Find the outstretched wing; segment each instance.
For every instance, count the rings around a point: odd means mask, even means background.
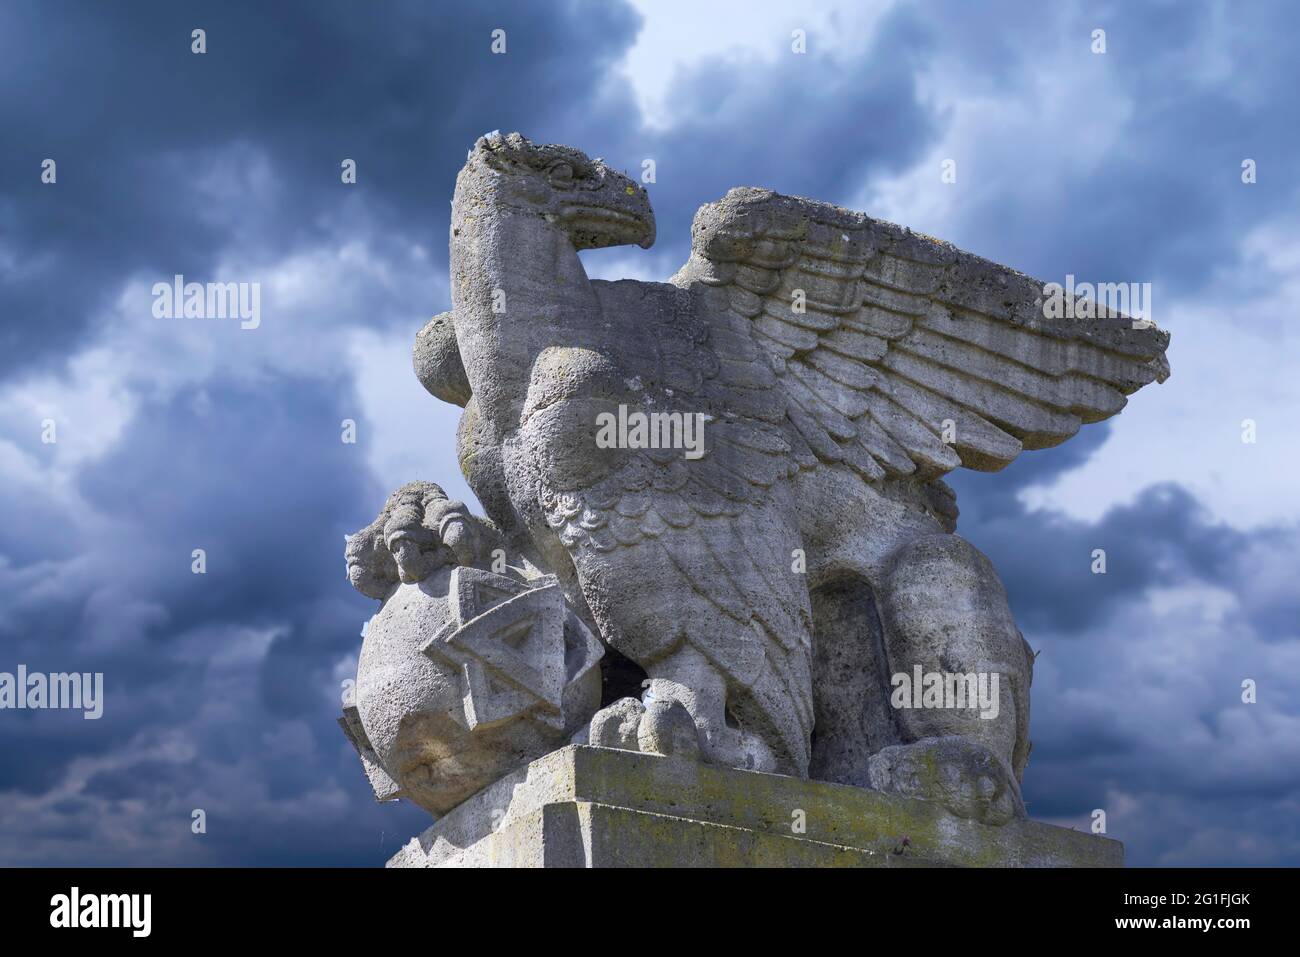
[[[1120,411],[1133,391],[1168,374],[1166,332],[1097,306],[1098,318],[1048,318],[1043,283],[910,230],[833,206],[756,189],[734,189],[720,202],[700,207],[693,224],[691,257],[671,282],[686,288],[698,283],[725,289],[732,318],[743,320],[770,356],[786,397],[789,422],[821,462],[843,462],[869,480],[905,476],[929,480],[961,465],[981,471],[1001,470],[1023,450],[1050,447],[1070,438],[1083,423],[1100,421]]]

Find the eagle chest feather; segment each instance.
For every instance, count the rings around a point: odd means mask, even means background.
[[[593,350],[551,349],[539,359],[534,379],[549,392],[530,392],[524,431],[543,471],[538,496],[548,522],[568,550],[590,548],[602,553],[658,537],[670,529],[686,529],[701,517],[737,516],[796,468],[781,422],[785,407],[768,360],[753,344],[745,329],[730,328],[726,313],[713,308],[711,289],[683,290],[671,284],[593,282],[601,302],[606,338]],[[550,428],[546,416],[564,420],[568,440],[553,450],[539,447],[539,440],[562,434]],[[582,428],[582,441],[573,442],[573,427]]]

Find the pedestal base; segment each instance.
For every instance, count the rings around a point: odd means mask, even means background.
[[[1120,867],[1124,848],[1118,841],[1028,820],[995,827],[953,817],[939,805],[848,786],[717,767],[649,754],[571,745],[531,763],[476,794],[411,841],[388,862],[389,867],[731,867],[752,866],[833,867],[983,866],[1006,867]]]

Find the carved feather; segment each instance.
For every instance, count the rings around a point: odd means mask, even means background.
[[[1023,450],[1060,444],[1085,424],[1115,415],[1137,387],[1166,378],[1168,334],[1099,308],[1095,320],[1060,320],[1046,315],[1043,283],[912,231],[833,206],[756,189],[739,189],[699,210],[692,228],[692,257],[672,281],[685,289],[702,282],[728,288],[732,313],[750,324],[753,342],[770,354],[778,385],[786,397],[788,432],[800,453],[853,468],[868,481],[911,474],[927,480],[961,465],[982,471],[1003,468]]]

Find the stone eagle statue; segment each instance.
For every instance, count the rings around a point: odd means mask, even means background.
[[[555,576],[581,618],[604,645],[645,672],[643,702],[622,701],[595,716],[590,743],[694,748],[717,764],[867,786],[941,801],[957,814],[997,824],[1025,813],[1018,783],[1029,754],[1029,693],[1033,656],[1012,618],[1002,585],[986,557],[954,533],[957,509],[942,475],[957,467],[996,472],[1025,450],[1051,447],[1123,409],[1128,394],[1168,375],[1166,332],[1097,307],[1098,319],[1049,319],[1042,283],[923,235],[835,206],[743,187],[696,212],[689,259],[668,282],[588,280],[579,250],[655,241],[655,219],[642,186],[575,149],[494,133],[477,140],[455,184],[450,243],[452,312],[434,318],[416,338],[415,371],[432,394],[464,407],[457,450],[467,480],[519,562]],[[927,675],[994,676],[992,707],[943,707],[897,687]],[[674,425],[700,422],[698,450],[674,447]],[[639,420],[647,430],[610,442],[608,425]]]

